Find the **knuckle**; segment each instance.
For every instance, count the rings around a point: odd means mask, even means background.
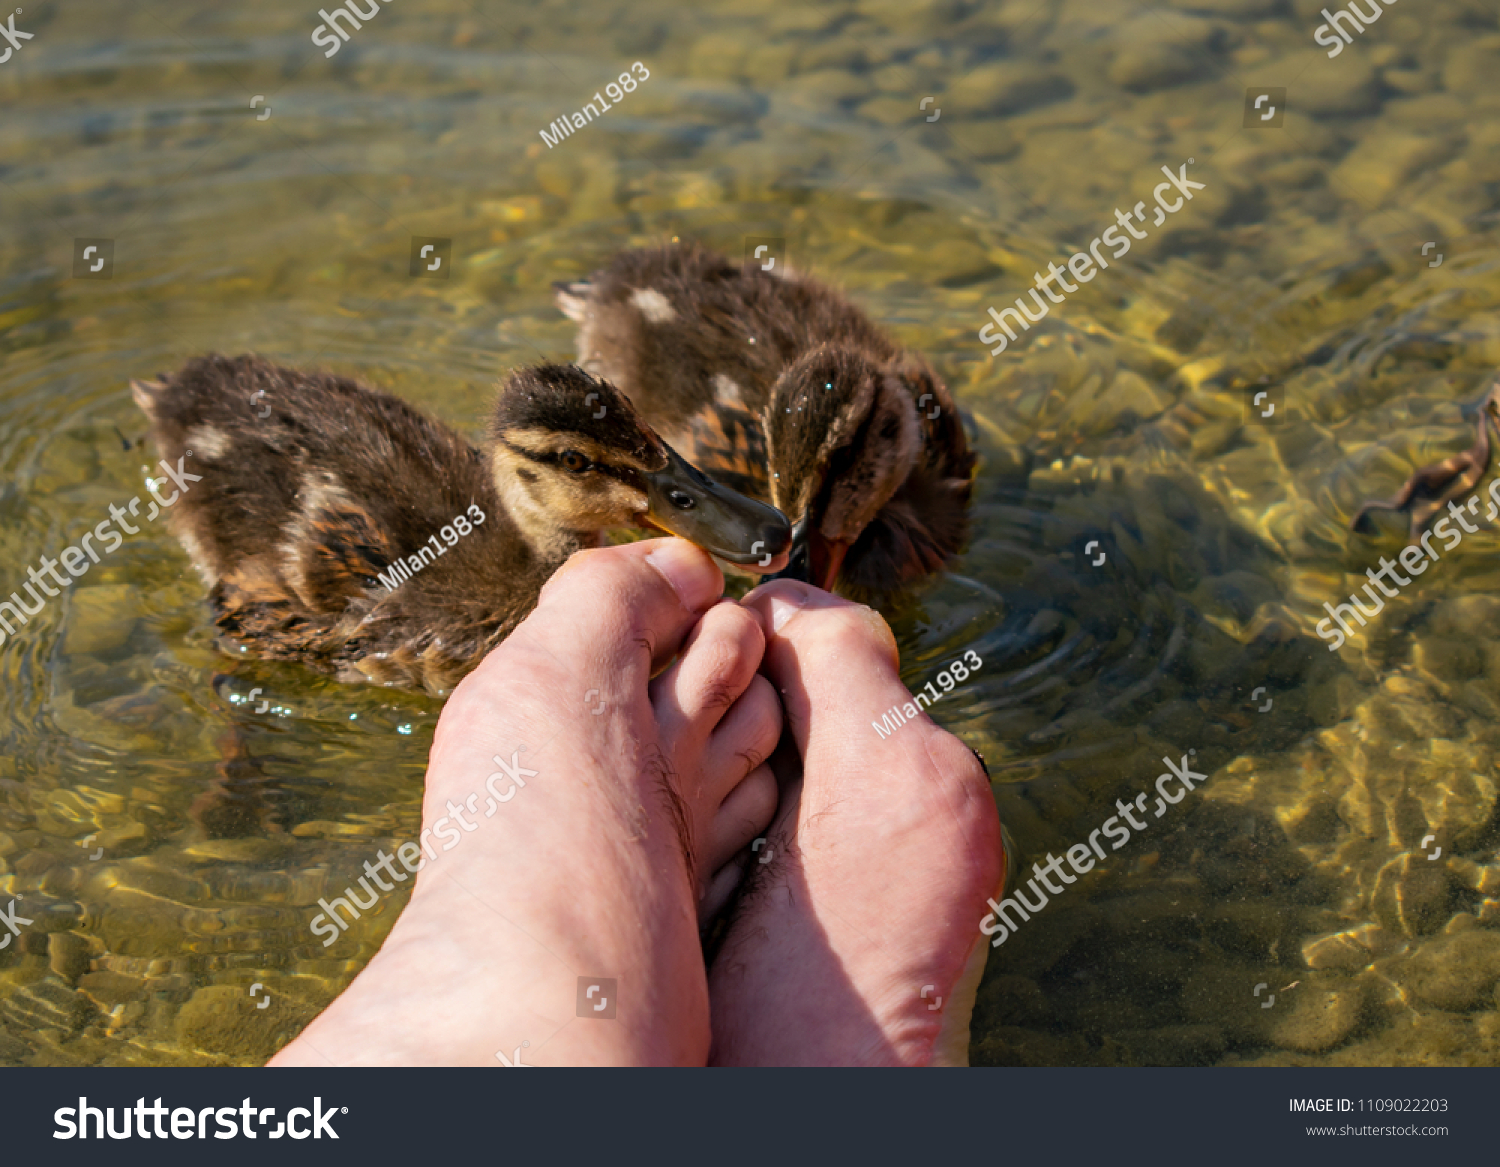
[[[698,707],[705,710],[727,710],[734,704],[739,695],[736,687],[723,677],[713,677],[704,682],[700,690],[697,702]]]
[[[763,651],[765,643],[764,635],[760,622],[752,612],[731,601],[727,601],[716,606],[710,613],[723,613],[718,618],[725,621],[727,627],[733,631],[742,646],[748,650],[753,649],[757,655]]]
[[[882,650],[894,666],[897,659],[897,649],[894,636],[884,619],[871,609],[849,603],[849,605],[816,610],[805,613],[803,618],[812,617],[805,629],[810,649],[826,651],[865,651],[877,647]]]
[[[757,661],[764,648],[764,638],[759,623],[752,613],[731,602],[716,604],[700,620],[690,637],[689,647],[700,642],[715,642],[723,646],[736,659],[752,655]]]
[[[748,613],[722,606],[711,611],[698,626],[692,640],[683,652],[689,674],[703,693],[702,705],[727,709],[746,689],[763,654],[763,641],[758,627]]]

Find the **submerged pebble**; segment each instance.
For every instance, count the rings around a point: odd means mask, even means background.
[[[1463,1012],[1477,1008],[1494,1007],[1493,991],[1500,978],[1500,933],[1474,930],[1433,938],[1425,942],[1410,959],[1396,966],[1394,974],[1420,1001],[1450,1012]]]

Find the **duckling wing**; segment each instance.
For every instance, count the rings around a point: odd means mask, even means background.
[[[235,557],[216,581],[210,598],[217,628],[232,641],[253,646],[257,655],[281,659],[301,659],[310,654],[338,652],[378,601],[382,572],[394,583],[400,581],[389,565],[400,555],[391,535],[369,508],[330,483],[313,491],[296,511],[289,511],[273,545],[258,553]]]
[[[747,308],[749,301],[738,270],[719,257],[697,249],[672,247],[623,253],[591,280],[554,285],[559,308],[579,325],[579,364],[624,392],[658,433],[688,460],[731,489],[765,501],[770,497],[764,432],[760,417],[791,338]]]
[[[769,503],[771,497],[765,432],[759,416],[747,408],[731,382],[729,390],[720,392],[673,428],[663,433],[663,439],[692,463],[724,486],[743,494]]]
[[[619,388],[670,446],[720,483],[743,494],[768,502],[770,497],[764,432],[757,408],[765,402],[768,372],[745,360],[743,338],[727,342],[720,315],[699,304],[695,321],[676,314],[659,292],[623,291],[619,284],[556,284],[558,306],[580,325],[580,365]],[[679,328],[659,328],[669,314]],[[644,302],[656,318],[642,311]]]

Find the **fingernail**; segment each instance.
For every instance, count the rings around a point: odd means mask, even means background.
[[[645,559],[668,583],[686,609],[700,614],[716,603],[723,590],[722,576],[710,557],[692,544],[684,540],[674,538],[655,541],[656,545]]]
[[[771,596],[769,602],[772,620],[773,633],[779,633],[786,624],[802,610],[803,597],[787,589]]]

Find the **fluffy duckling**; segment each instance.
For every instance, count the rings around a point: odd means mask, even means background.
[[[586,282],[557,285],[557,303],[579,326],[579,363],[615,384],[665,437],[727,486],[775,504],[794,522],[792,564],[787,574],[864,599],[883,600],[947,565],[965,544],[974,459],[950,393],[922,357],[901,348],[837,292],[808,278],[768,273],[753,261],[739,266],[693,243],[625,252]]]
[[[505,383],[491,419],[489,449],[481,453],[453,431],[397,399],[340,376],[287,369],[253,356],[210,355],[150,382],[132,381],[133,398],[149,417],[154,441],[169,463],[187,455],[197,480],[170,511],[172,526],[208,586],[216,625],[230,652],[304,663],[340,678],[446,692],[530,612],[544,583],[576,549],[597,545],[605,528],[635,524],[682,535],[729,562],[769,572],[785,565],[792,535],[783,515],[714,484],[663,443],[621,393],[576,367],[548,365],[517,371]]]

